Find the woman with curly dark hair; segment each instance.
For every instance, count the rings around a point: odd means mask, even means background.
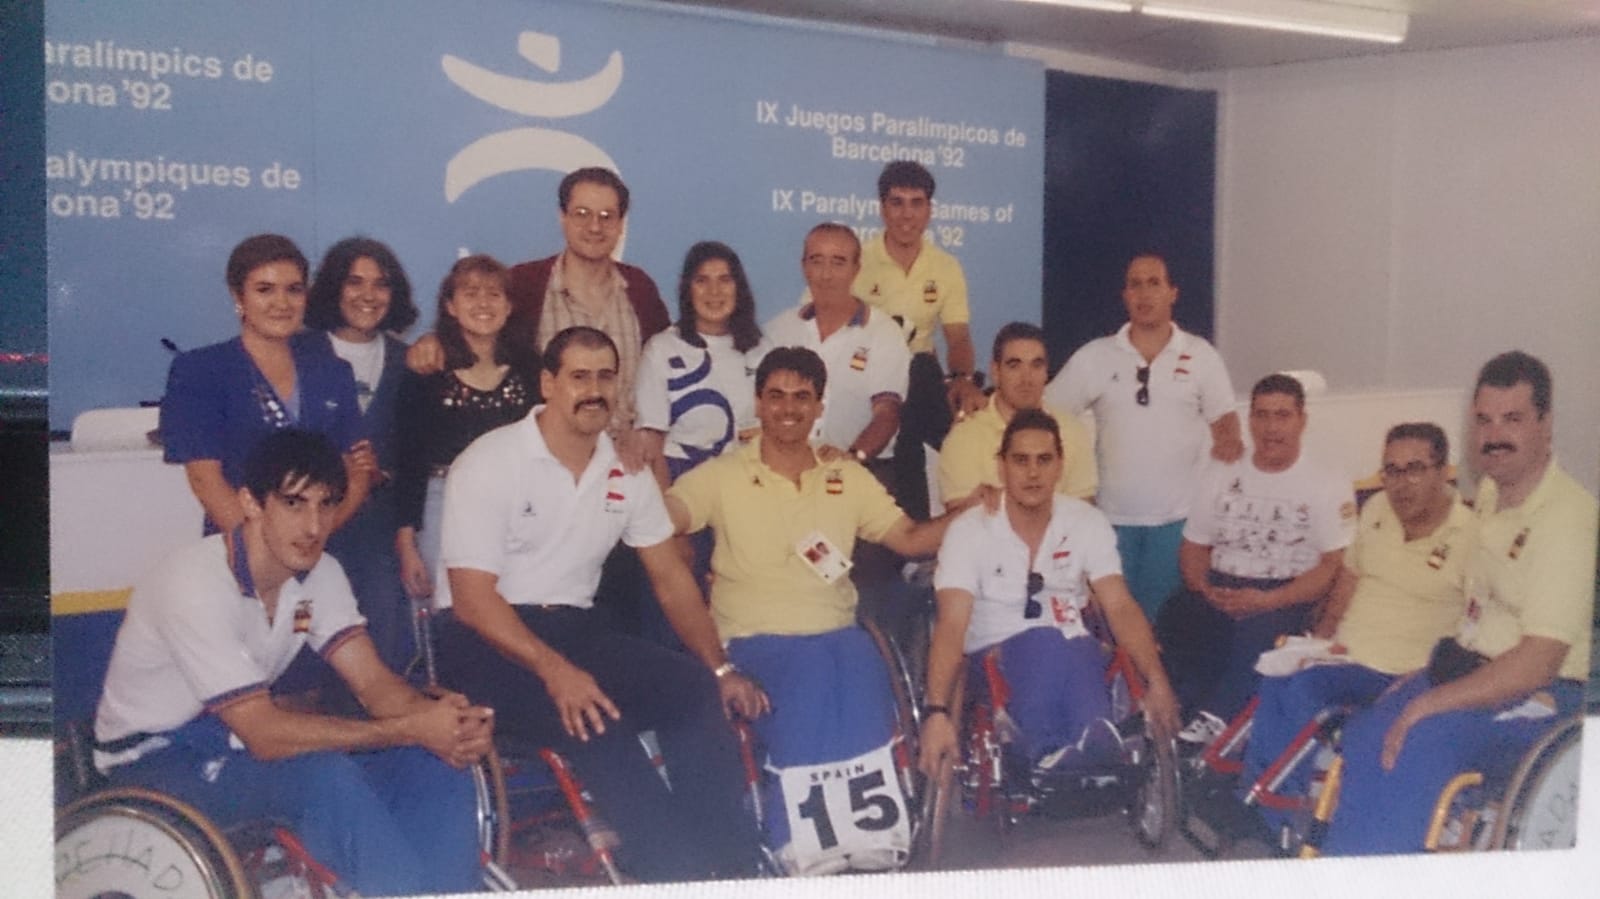
[[[400,570],[393,539],[398,523],[396,496],[391,480],[397,464],[396,413],[406,346],[399,338],[418,318],[408,277],[392,250],[382,242],[358,235],[337,242],[325,253],[308,293],[305,321],[310,330],[295,339],[320,342],[351,366],[355,378],[362,435],[369,441],[377,458],[378,478],[365,504],[345,526],[329,538],[327,549],[344,568],[381,659],[394,670],[402,671],[415,654],[409,605],[401,587]]]

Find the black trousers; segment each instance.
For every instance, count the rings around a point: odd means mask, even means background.
[[[605,733],[581,742],[565,733],[557,710],[539,677],[496,652],[478,634],[445,613],[438,628],[440,676],[443,684],[495,709],[497,732],[531,744],[556,749],[572,763],[603,817],[620,835],[619,862],[627,873],[643,881],[691,880],[722,876],[748,876],[757,869],[760,855],[758,827],[743,803],[743,773],[735,737],[724,715],[714,675],[694,658],[607,628],[599,612],[569,607],[516,606],[519,618],[536,636],[593,677],[623,716],[607,723]],[[671,783],[670,790],[653,768],[637,739],[647,729],[657,734]]]

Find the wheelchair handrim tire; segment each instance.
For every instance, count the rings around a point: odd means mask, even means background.
[[[1176,828],[1178,815],[1178,760],[1171,740],[1152,739],[1153,757],[1150,770],[1134,794],[1129,811],[1130,823],[1139,842],[1152,852],[1162,849]]]

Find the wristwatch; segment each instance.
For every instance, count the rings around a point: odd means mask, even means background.
[[[740,671],[732,661],[727,661],[714,669],[714,676],[719,680],[728,675]]]
[[[859,463],[863,465],[867,465],[869,461],[869,457],[866,452],[859,448],[852,448],[850,452],[853,458]]]

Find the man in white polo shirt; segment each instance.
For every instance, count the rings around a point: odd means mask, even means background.
[[[363,895],[473,890],[479,877],[472,780],[460,767],[474,763],[490,748],[492,713],[451,692],[433,700],[415,690],[380,662],[341,566],[322,550],[347,480],[341,456],[322,435],[286,428],[263,438],[245,460],[238,499],[245,521],[230,532],[207,537],[169,556],[135,587],[112,654],[95,722],[95,763],[114,786],[156,789],[194,806],[224,830],[262,819],[286,821],[314,858]],[[291,710],[276,703],[269,691],[304,646],[319,652],[352,690],[371,718],[359,720]]]
[[[765,332],[774,346],[798,346],[813,350],[822,358],[828,373],[829,391],[814,439],[843,450],[887,481],[886,468],[900,424],[900,409],[906,393],[910,355],[900,331],[890,316],[864,303],[852,293],[852,285],[860,268],[861,246],[853,231],[840,223],[822,223],[807,233],[801,262],[812,301],[781,313],[766,325]]]
[[[727,661],[690,570],[671,543],[673,527],[651,472],[626,473],[605,430],[616,398],[619,370],[615,345],[603,332],[580,326],[559,331],[544,349],[540,389],[546,401],[523,419],[483,435],[456,459],[446,483],[441,557],[450,579],[454,604],[440,623],[440,679],[495,709],[503,733],[558,750],[571,760],[600,813],[620,834],[619,861],[629,875],[647,881],[747,876],[756,870],[760,852],[754,822],[742,805],[742,773],[737,748],[723,710],[756,717],[768,707],[764,693]],[[603,562],[620,539],[637,550],[666,616],[692,656],[610,630],[594,607]],[[644,730],[656,731],[671,781],[670,787],[657,775],[636,738]]]
[[[924,772],[936,777],[944,760],[956,756],[958,736],[949,713],[959,698],[952,695],[965,652],[978,670],[991,649],[1011,695],[1006,711],[1018,727],[1020,748],[1041,776],[1051,770],[1119,761],[1122,747],[1104,675],[1106,660],[1101,644],[1085,624],[1084,613],[1092,600],[1148,686],[1144,708],[1156,731],[1168,736],[1177,729],[1177,705],[1148,622],[1125,588],[1111,528],[1102,513],[1084,502],[1058,494],[1063,446],[1057,421],[1042,409],[1020,410],[1005,427],[994,459],[1005,490],[1001,509],[972,508],[952,523],[940,549],[937,579],[939,611],[930,652],[921,761]],[[967,690],[982,691],[981,680]]]
[[[1045,392],[1046,405],[1071,414],[1094,413],[1099,477],[1098,504],[1115,527],[1127,586],[1152,620],[1162,604],[1179,586],[1178,549],[1193,483],[1205,464],[1205,444],[1210,441],[1212,458],[1231,463],[1244,453],[1233,390],[1221,357],[1208,342],[1177,327],[1171,315],[1179,291],[1169,278],[1165,261],[1155,253],[1143,253],[1130,260],[1122,296],[1130,320],[1115,334],[1093,340],[1075,352]]]

